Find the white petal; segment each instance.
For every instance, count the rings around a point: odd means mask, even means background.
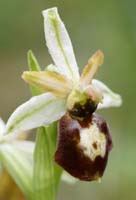
[[[6,130],[7,133],[14,132],[14,134],[17,133],[34,128],[49,124],[59,119],[64,115],[66,107],[66,103],[65,100],[62,100],[57,98],[51,93],[44,93],[44,94],[37,96],[33,97],[28,101],[17,108],[10,117],[7,123]]]
[[[71,41],[68,34],[64,24],[61,20],[57,10],[57,8],[52,8],[43,11],[44,21],[44,27],[46,43],[53,60],[55,64],[60,70],[63,74],[65,74],[68,78],[73,80],[75,83],[78,79],[79,81],[79,74],[77,65]]]
[[[102,103],[99,103],[98,108],[98,109],[112,107],[117,107],[121,106],[122,102],[121,96],[119,94],[115,93],[111,90],[103,83],[100,81],[93,79],[92,81],[92,85],[99,89],[102,93],[103,97]]]
[[[69,174],[65,171],[63,171],[61,178],[61,180],[67,183],[72,185],[76,183],[76,182],[79,180],[75,178]]]
[[[6,126],[3,120],[0,118],[0,136],[2,136],[4,134],[5,130],[5,126]]]

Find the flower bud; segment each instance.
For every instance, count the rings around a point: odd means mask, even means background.
[[[65,170],[73,176],[81,180],[86,181],[98,180],[103,175],[107,162],[109,152],[112,147],[112,142],[108,127],[105,121],[100,115],[94,114],[82,121],[77,120],[72,118],[69,114],[64,115],[59,122],[59,137],[58,146],[55,155],[55,161]]]

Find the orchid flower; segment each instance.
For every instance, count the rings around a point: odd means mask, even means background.
[[[6,130],[7,133],[14,132],[20,133],[22,131],[50,124],[55,121],[59,120],[68,110],[73,111],[74,105],[78,103],[84,104],[88,98],[98,109],[114,106],[120,106],[122,101],[120,95],[113,92],[103,83],[97,80],[93,79],[94,76],[99,67],[103,62],[104,56],[102,52],[98,50],[89,60],[83,71],[80,77],[78,67],[74,53],[71,41],[68,34],[64,24],[61,20],[56,7],[43,11],[45,36],[47,46],[54,63],[48,66],[45,71],[38,71],[40,72],[32,71],[24,72],[22,76],[25,81],[41,90],[43,94],[33,97],[29,100],[17,108],[13,113],[9,119],[7,123]]]
[[[73,176],[82,180],[90,181],[93,180],[97,180],[102,176],[107,163],[108,154],[112,147],[112,142],[108,127],[104,119],[94,113],[97,109],[120,106],[122,102],[120,95],[113,92],[102,82],[93,78],[101,65],[103,64],[104,56],[103,52],[99,50],[90,57],[80,76],[71,41],[67,32],[64,24],[61,20],[56,7],[43,11],[45,36],[47,46],[50,54],[53,60],[53,64],[49,64],[44,71],[27,71],[23,73],[22,77],[25,81],[39,90],[42,94],[35,96],[17,108],[10,117],[6,126],[6,133],[14,132],[17,136],[20,132],[39,127],[48,125],[58,120],[59,120],[59,133],[58,146],[55,155],[55,161],[68,172]]]

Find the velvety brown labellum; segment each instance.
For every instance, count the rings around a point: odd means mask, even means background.
[[[80,121],[73,119],[67,114],[63,117],[62,117],[59,123],[59,138],[57,150],[55,154],[55,161],[63,168],[69,173],[73,176],[81,180],[88,181],[96,180],[103,175],[107,163],[108,155],[108,154],[112,147],[112,141],[110,135],[109,130],[106,123],[102,117],[98,115],[94,114],[89,118],[85,121]],[[96,123],[97,127],[99,128],[100,132],[104,134],[106,138],[106,151],[104,157],[98,156],[96,157],[94,161],[92,161],[89,157],[85,155],[83,149],[79,147],[80,138],[80,134],[83,129],[89,127],[93,124],[91,123]],[[95,143],[94,146],[95,148]]]

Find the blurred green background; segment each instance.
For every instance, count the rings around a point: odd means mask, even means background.
[[[76,185],[72,186],[62,183],[60,188],[58,198],[60,200],[119,200],[136,200],[136,137],[135,133],[136,127],[135,111],[136,93],[136,42],[136,0],[66,0],[68,1],[60,0],[14,0],[10,1],[6,0],[0,0],[0,116],[6,121],[11,112],[20,104],[30,97],[28,87],[20,78],[23,71],[27,69],[27,65],[26,54],[29,49],[33,50],[40,63],[43,67],[49,64],[51,60],[45,45],[43,26],[43,19],[41,13],[42,10],[54,6],[58,6],[60,14],[68,30],[73,43],[78,63],[81,68],[86,64],[89,57],[98,49],[103,50],[105,55],[105,62],[98,72],[97,77],[104,82],[115,91],[121,94],[123,98],[123,106],[118,109],[111,109],[100,111],[100,112],[108,122],[110,126],[114,143],[114,148],[112,151],[106,171],[101,184],[95,182],[89,183],[78,182]]]

